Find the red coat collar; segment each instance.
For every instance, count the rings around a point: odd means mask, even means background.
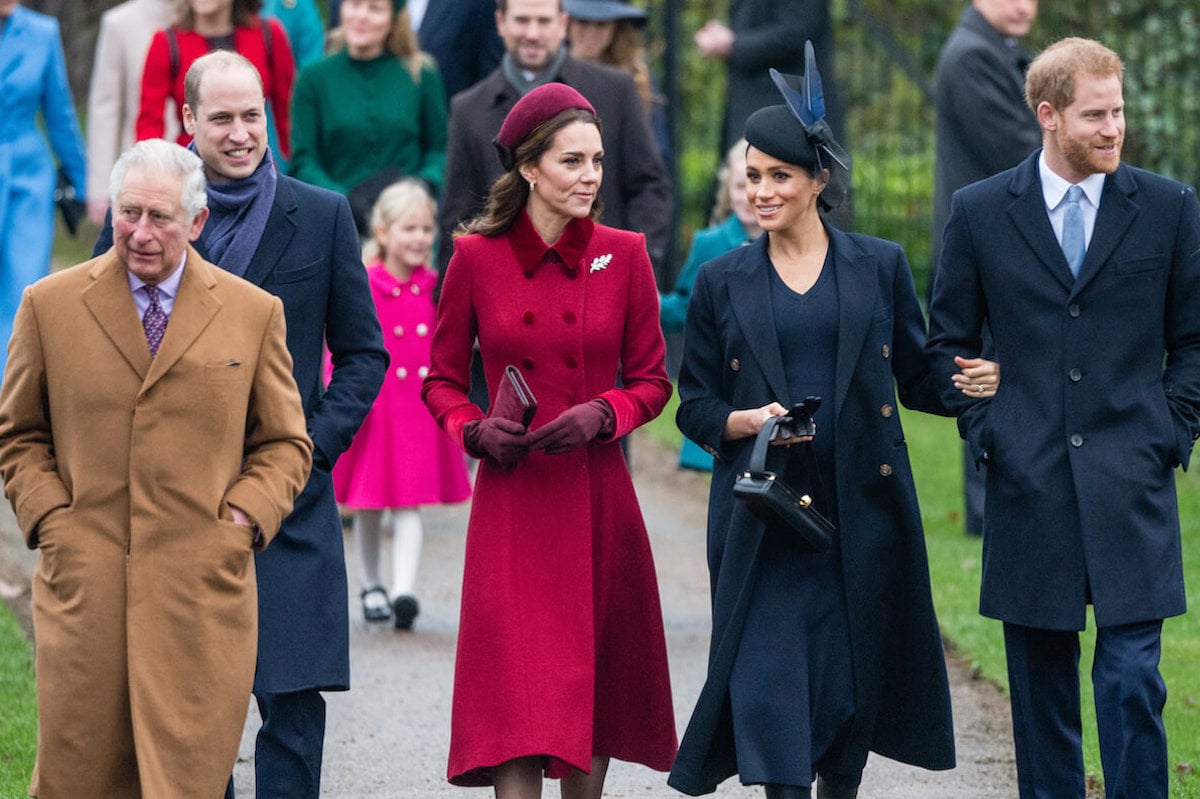
[[[567,225],[559,239],[552,245],[547,245],[533,226],[527,212],[523,211],[508,234],[516,259],[528,278],[532,277],[539,266],[547,260],[547,256],[553,252],[556,260],[561,261],[568,276],[574,277],[582,263],[585,251],[596,225],[590,218],[572,219]]]

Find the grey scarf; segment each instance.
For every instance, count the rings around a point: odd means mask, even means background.
[[[506,78],[522,96],[541,85],[556,81],[562,66],[567,57],[567,50],[565,46],[560,46],[560,49],[544,70],[535,76],[532,80],[528,80],[512,58],[510,54],[506,52],[501,60],[501,67]]]

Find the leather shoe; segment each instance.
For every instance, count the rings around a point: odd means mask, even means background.
[[[392,607],[395,628],[399,630],[411,630],[414,622],[419,613],[419,604],[416,598],[410,595],[398,596],[393,602]]]
[[[764,789],[766,799],[811,799],[811,788],[804,786],[797,786],[766,783]]]
[[[369,622],[379,622],[388,620],[392,615],[389,596],[385,588],[379,585],[374,585],[362,590],[360,594],[364,619]],[[383,600],[382,604],[376,603],[368,603],[368,597],[374,594],[382,595]]]

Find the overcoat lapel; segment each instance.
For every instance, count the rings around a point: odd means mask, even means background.
[[[1136,191],[1136,184],[1129,169],[1122,164],[1115,173],[1106,178],[1094,228],[1078,277],[1074,282],[1073,294],[1077,294],[1094,278],[1130,228],[1138,213],[1138,208],[1131,198]]]
[[[873,256],[863,251],[846,234],[828,227],[833,252],[839,307],[839,321],[835,373],[834,419],[838,419],[870,326],[878,289],[877,272],[878,267]],[[800,398],[792,398],[793,403]]]
[[[140,379],[145,379],[151,360],[144,330],[138,317],[125,270],[119,262],[114,248],[98,258],[89,273],[93,281],[84,289],[82,300],[104,333],[108,337]]]
[[[221,303],[212,293],[215,282],[209,268],[194,249],[189,248],[187,262],[165,332],[157,354],[152,361],[142,389],[143,393],[151,386],[177,362],[210,323],[221,307]]]
[[[1069,291],[1075,281],[1050,223],[1038,173],[1039,150],[1029,157],[1017,169],[1008,188],[1015,198],[1007,210],[1010,219],[1028,245],[1032,254],[1049,270],[1065,289]]]
[[[733,311],[751,347],[747,355],[756,360],[775,397],[782,401],[788,396],[786,378],[772,311],[769,304],[762,301],[771,296],[769,269],[773,268],[767,255],[767,236],[763,235],[741,253],[737,269],[731,272],[729,290]]]
[[[296,227],[292,215],[298,207],[291,186],[282,177],[277,181],[275,198],[260,241],[243,277],[250,282],[261,286],[266,278],[275,267],[296,232]]]

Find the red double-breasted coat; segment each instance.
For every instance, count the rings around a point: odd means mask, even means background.
[[[490,785],[494,766],[519,756],[542,755],[550,776],[564,776],[571,767],[588,770],[593,754],[669,769],[677,747],[658,590],[648,539],[618,438],[658,415],[670,396],[654,278],[643,236],[574,219],[553,248],[563,260],[544,259],[548,249],[524,214],[511,231],[499,237],[471,235],[458,239],[444,282],[423,398],[441,425],[461,444],[463,424],[484,415],[468,398],[471,352],[477,337],[491,394],[508,363],[521,368],[539,404],[530,428],[535,430],[571,406],[602,397],[615,411],[615,436],[560,456],[535,451],[508,472],[486,459],[480,464],[468,532],[454,694],[448,779],[460,785]]]

